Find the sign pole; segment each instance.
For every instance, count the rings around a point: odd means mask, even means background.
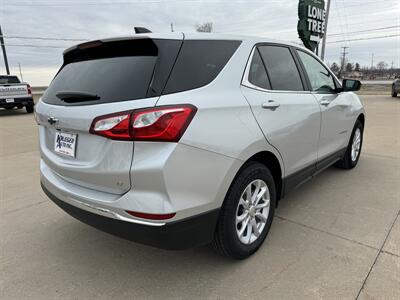
[[[324,60],[325,54],[326,39],[327,33],[328,23],[330,8],[330,0],[327,0],[327,7],[325,23],[325,32],[323,37],[322,46],[321,55],[321,59]]]

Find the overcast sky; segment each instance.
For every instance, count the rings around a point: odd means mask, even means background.
[[[63,50],[79,41],[27,39],[34,37],[78,39],[94,39],[133,34],[133,26],[144,26],[155,32],[168,32],[172,21],[175,31],[193,31],[196,23],[213,22],[214,32],[256,35],[300,43],[297,33],[297,12],[298,0],[250,0],[246,1],[238,0],[203,1],[197,0],[176,1],[168,0],[79,0],[0,0],[0,21],[5,39],[10,66],[13,73],[19,75],[18,64],[20,62],[25,81],[35,85],[47,85],[61,64]],[[348,57],[351,62],[358,62],[362,65],[371,65],[372,54],[374,53],[374,63],[385,60],[389,66],[393,63],[395,67],[400,67],[400,0],[331,0],[331,13],[328,26],[327,62],[339,61],[341,47],[348,46]],[[355,41],[336,42],[338,41],[371,38],[384,36],[393,37]],[[0,73],[5,73],[4,63],[0,58]]]

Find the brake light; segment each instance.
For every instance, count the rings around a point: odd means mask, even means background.
[[[160,220],[164,220],[173,218],[176,214],[177,213],[161,214],[152,214],[139,212],[131,211],[125,211],[129,214],[135,217],[144,218],[142,219]]]
[[[32,89],[30,85],[28,83],[27,85],[28,95],[32,95]]]
[[[155,141],[178,142],[187,128],[198,108],[191,105],[177,105],[175,106],[165,106],[129,111],[122,112],[98,117],[93,120],[90,133],[103,136],[111,139],[120,140],[147,141]]]

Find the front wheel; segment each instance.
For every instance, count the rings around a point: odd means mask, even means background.
[[[344,169],[350,169],[354,168],[357,164],[361,153],[363,138],[363,124],[358,120],[357,120],[354,126],[352,134],[347,148],[344,157],[337,163],[336,164],[337,167]]]
[[[256,252],[264,241],[268,233],[273,219],[276,200],[276,193],[274,180],[269,170],[262,164],[255,162],[250,162],[244,166],[234,180],[225,198],[220,214],[213,242],[213,246],[216,251],[225,256],[237,259],[244,259]]]
[[[396,87],[392,86],[392,95],[391,93],[392,97],[397,97],[397,91],[396,93],[395,88]]]

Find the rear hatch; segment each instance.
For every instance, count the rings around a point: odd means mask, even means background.
[[[113,140],[89,133],[92,122],[96,117],[122,111],[154,106],[163,90],[182,44],[183,34],[177,34],[168,39],[161,39],[144,37],[133,39],[118,39],[95,41],[79,45],[64,52],[64,63],[36,108],[36,115],[39,126],[41,158],[53,171],[65,180],[87,188],[117,194],[122,194],[131,188],[130,173],[134,147],[134,142]]]

